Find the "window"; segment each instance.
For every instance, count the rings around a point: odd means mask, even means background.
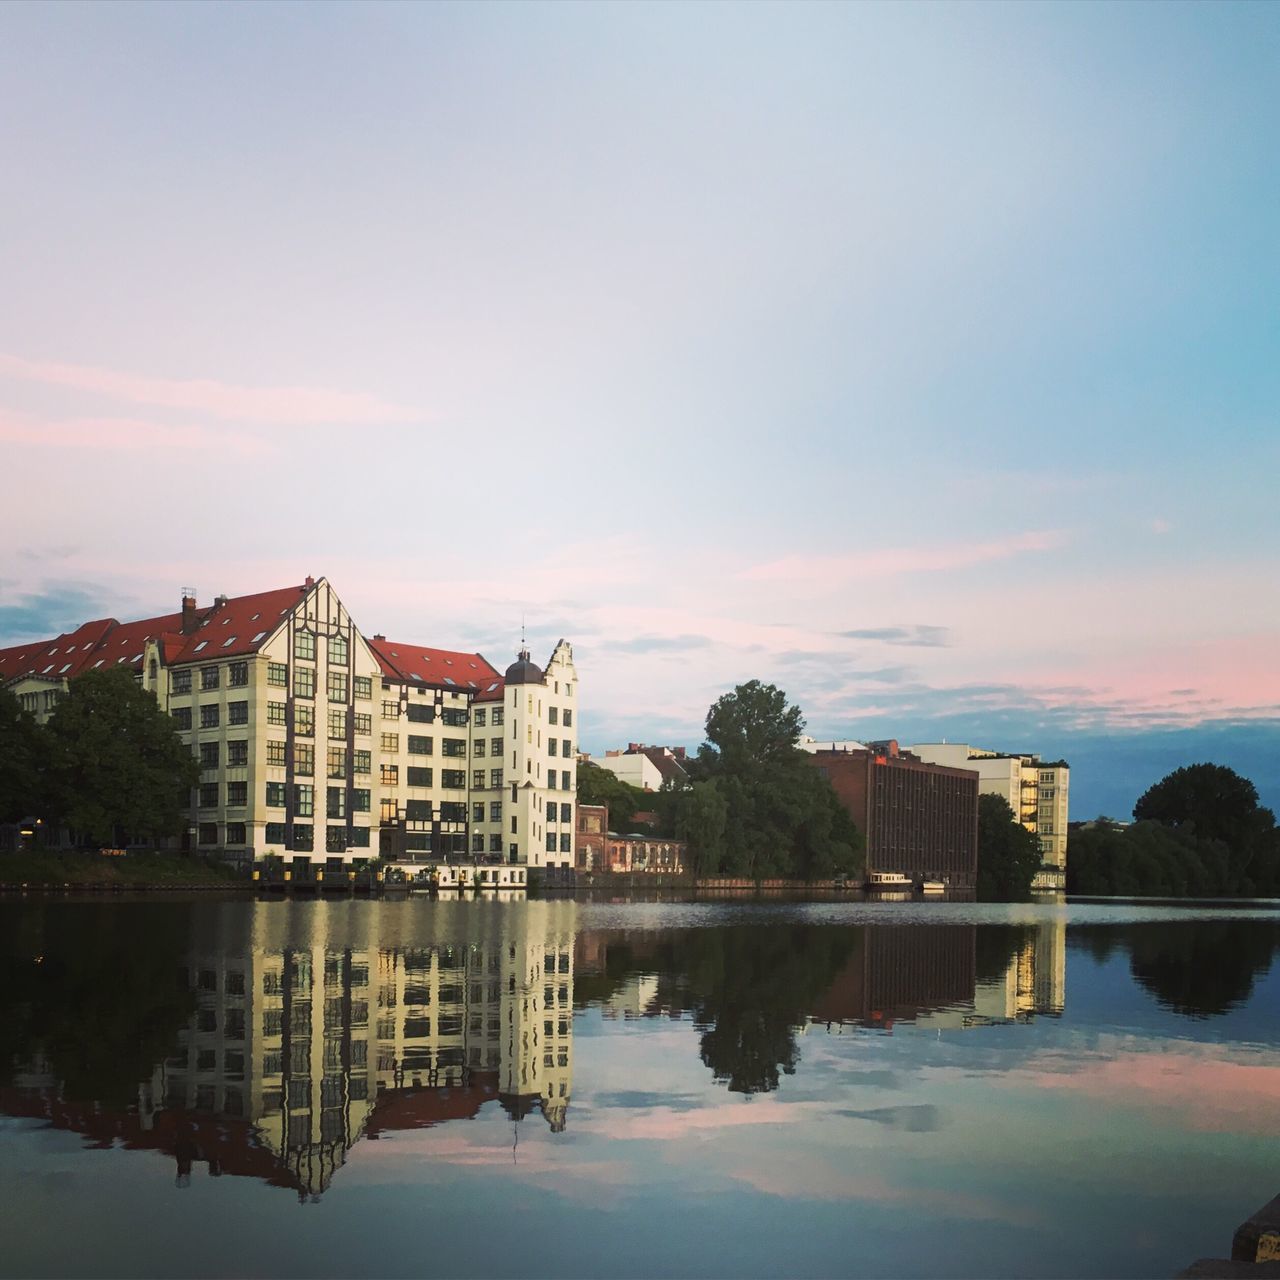
[[[399,769],[397,764],[382,764],[380,767],[380,781],[383,786],[394,786],[398,784]]]
[[[484,739],[476,739],[473,744],[473,754],[477,757],[484,757],[486,754],[486,743]]]
[[[399,751],[399,735],[394,733],[382,733],[380,736],[380,749],[385,752],[389,752],[397,755]]]
[[[500,822],[502,819],[502,801],[491,801],[489,804],[489,820],[492,822]]]
[[[238,767],[248,766],[248,743],[245,739],[227,742],[227,762],[229,766]]]
[[[451,789],[464,789],[466,784],[465,770],[445,769],[442,773],[442,786]]]
[[[344,818],[346,814],[346,795],[345,788],[339,787],[327,787],[326,810],[328,818]]]
[[[329,702],[345,703],[347,699],[347,675],[345,671],[330,669],[327,674],[327,698]]]
[[[472,810],[472,821],[475,823],[480,823],[484,821],[484,803],[473,803]]]
[[[562,723],[564,727],[571,727],[572,723],[572,710],[567,708],[563,710]]]
[[[301,776],[314,776],[314,744],[305,742],[294,742],[294,773]]]
[[[562,832],[560,836],[560,853],[571,853],[571,833],[567,832]]]
[[[294,682],[293,691],[295,696],[309,699],[314,697],[315,691],[316,672],[314,668],[306,667],[294,667]]]
[[[440,817],[442,822],[457,823],[466,823],[466,805],[462,802],[442,802],[440,806]]]
[[[561,741],[561,755],[566,759],[570,757],[572,752],[571,740],[565,739]]]
[[[367,750],[355,750],[353,754],[353,772],[356,774],[363,774],[367,775],[371,773],[371,753]]]
[[[201,686],[202,690],[213,690],[219,687],[220,679],[219,668],[212,666],[210,667],[205,667],[201,669]]]
[[[472,713],[474,726],[482,728],[486,726],[486,717],[487,713],[485,708],[476,708]]]
[[[555,770],[548,770],[548,789],[556,789],[556,774]]]
[[[329,637],[327,646],[329,666],[348,666],[348,640],[345,635],[339,634]]]
[[[286,717],[287,704],[282,702],[268,702],[267,706],[268,714],[267,718],[268,724],[284,726],[287,722]]]
[[[314,732],[314,707],[304,703],[294,703],[294,722],[295,734],[306,736],[312,736]]]
[[[192,687],[192,674],[189,668],[173,671],[171,679],[171,689],[174,694],[190,694]]]
[[[297,631],[294,638],[294,658],[310,661],[314,661],[316,656],[316,637],[314,633],[306,631]]]
[[[571,804],[565,803],[560,804],[560,819],[562,823],[570,823],[572,819],[572,808]]]
[[[284,845],[286,838],[286,828],[284,823],[272,823],[268,822],[265,827],[265,838],[268,845]]]
[[[512,816],[510,820],[511,826],[511,834],[517,834],[517,816]]]
[[[229,807],[243,807],[248,803],[247,792],[247,781],[232,781],[227,784],[227,803]]]
[[[198,829],[198,842],[202,845],[217,845],[217,823],[201,823]]]
[[[385,797],[380,800],[380,821],[384,824],[394,824],[398,819],[397,802],[394,797]]]
[[[414,822],[431,822],[433,814],[431,801],[410,799],[405,802],[405,814],[406,820]]]
[[[434,741],[431,737],[414,735],[407,735],[407,752],[412,755],[433,755]]]
[[[490,754],[496,758],[500,758],[502,754],[502,743],[503,741],[501,737],[493,737],[490,742]]]
[[[218,727],[220,720],[220,707],[216,704],[208,704],[200,707],[200,727],[205,728],[213,728]]]
[[[490,835],[489,844],[489,851],[492,853],[501,853],[502,849],[502,836],[498,833],[494,833]]]
[[[381,705],[381,716],[385,719],[398,719],[400,712],[400,707],[398,702],[384,700]]]
[[[554,726],[558,724],[558,711],[556,707],[548,707],[548,724]]]
[[[354,827],[351,831],[351,847],[368,848],[370,844],[370,829],[366,827]],[[353,1050],[358,1051],[363,1048],[363,1042],[356,1042],[353,1046]],[[350,1083],[354,1087],[357,1083],[364,1084],[364,1080],[358,1081],[354,1078]]]
[[[408,721],[416,723],[433,723],[435,719],[435,706],[430,704],[417,704],[411,703],[406,706],[405,714]]]
[[[228,724],[233,725],[246,725],[248,721],[248,701],[229,702],[227,706],[228,714]]]
[[[201,768],[217,768],[219,764],[219,744],[215,742],[202,743],[199,748],[199,759]]]
[[[500,707],[495,707],[492,711],[491,723],[492,727],[501,727],[504,723],[504,708]]]
[[[346,777],[347,767],[347,750],[343,747],[329,747],[327,757],[327,775],[332,778]]]
[[[200,784],[198,795],[198,803],[200,808],[214,808],[218,806],[219,800],[219,784],[215,782]]]
[[[556,837],[555,833],[548,831],[545,838],[547,852],[556,852]]]
[[[563,771],[561,774],[561,789],[566,790],[571,790],[570,775],[569,771]]]
[[[294,791],[295,798],[294,811],[296,815],[304,817],[314,816],[314,787],[310,784],[295,784]]]
[[[499,768],[490,769],[490,787],[498,788],[503,785],[503,770]]]
[[[353,812],[369,812],[371,807],[371,793],[369,789],[356,788],[351,791],[352,800],[351,807]]]
[[[484,789],[485,785],[485,771],[482,769],[477,769],[472,771],[472,788],[476,790]]]
[[[352,712],[353,729],[355,734],[360,735],[370,735],[372,730],[372,716],[368,713]]]
[[[446,707],[441,710],[441,719],[443,724],[453,727],[462,727],[468,723],[468,713],[466,708]]]
[[[293,830],[292,850],[298,852],[312,852],[314,838],[312,825],[294,823]]]
[[[407,770],[407,782],[409,786],[418,787],[433,787],[433,770],[427,767],[409,766]]]
[[[557,752],[557,740],[553,738],[548,738],[548,754],[551,756],[556,756]]]
[[[479,832],[474,832],[472,838],[472,850],[476,853],[481,853],[484,849],[484,838],[483,834]],[[487,872],[481,873],[487,876]]]
[[[328,715],[328,735],[331,739],[346,740],[346,708],[330,708]]]
[[[270,662],[267,669],[267,682],[269,686],[278,687],[287,687],[288,679],[288,668],[286,663]]]
[[[268,766],[284,767],[286,763],[285,744],[283,740],[269,740],[266,744],[266,762]]]
[[[276,808],[284,808],[286,800],[286,791],[284,782],[267,782],[266,787],[266,806]]]
[[[461,757],[466,755],[466,740],[462,738],[450,738],[442,738],[442,755],[449,757]]]
[[[353,679],[353,697],[358,700],[372,700],[372,677],[355,675]]]
[[[240,661],[229,664],[228,669],[228,686],[233,687],[245,687],[249,683],[247,662]]]

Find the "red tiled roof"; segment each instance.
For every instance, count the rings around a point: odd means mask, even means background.
[[[274,633],[286,614],[296,607],[309,588],[299,585],[229,599],[204,612],[201,624],[189,637],[176,658],[169,660],[175,663],[195,662],[254,653]],[[171,629],[180,631],[180,626]]]
[[[388,678],[449,688],[469,689],[483,694],[502,684],[500,675],[481,655],[457,652],[373,639],[368,642],[384,673]]]
[[[472,1072],[470,1085],[411,1089],[407,1088],[379,1091],[376,1105],[367,1123],[365,1132],[368,1137],[378,1137],[387,1132],[431,1127],[453,1120],[475,1118],[484,1104],[498,1096],[498,1076],[496,1072],[482,1073]]]

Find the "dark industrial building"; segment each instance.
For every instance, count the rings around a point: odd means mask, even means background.
[[[937,880],[954,889],[972,889],[976,883],[979,774],[973,771],[924,763],[917,758],[899,750],[896,740],[870,744],[867,749],[816,750],[808,757],[830,783],[866,840],[866,872],[897,872],[916,881]]]

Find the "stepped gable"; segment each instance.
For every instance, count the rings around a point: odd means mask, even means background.
[[[384,636],[376,636],[367,641],[386,677],[399,681],[472,691],[480,695],[491,691],[495,683],[500,683],[499,673],[478,653],[465,653],[387,641]]]

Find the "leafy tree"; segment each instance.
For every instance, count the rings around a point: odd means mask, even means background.
[[[1040,865],[1040,856],[1037,838],[1018,822],[1007,802],[1000,796],[984,794],[979,796],[977,897],[982,900],[991,901],[1022,900],[1029,896],[1031,883]]]
[[[45,736],[39,725],[23,710],[17,697],[10,690],[0,689],[0,822],[17,822],[29,816],[40,816],[44,801],[42,783]]]
[[[621,780],[610,771],[591,762],[579,763],[577,774],[577,799],[579,804],[604,805],[609,808],[609,825],[612,830],[623,833],[631,832],[636,825],[633,821],[634,814],[647,808],[652,803],[653,795]]]
[[[1202,1018],[1220,1015],[1249,999],[1256,978],[1268,971],[1280,939],[1280,928],[1268,921],[1181,922],[1135,926],[1130,937],[1130,968],[1136,980],[1156,997],[1159,1003],[1187,1017]]]
[[[140,687],[129,671],[118,669],[87,672],[71,682],[68,696],[56,708],[48,724],[50,795],[57,819],[81,837],[94,842],[152,839],[178,834],[185,826],[189,793],[199,778],[199,766],[152,695]]]
[[[680,802],[676,817],[676,832],[679,838],[687,842],[692,870],[700,876],[712,873],[719,867],[724,851],[724,840],[729,811],[728,804],[715,781],[696,782],[685,792],[678,794]]]
[[[707,738],[719,758],[720,767],[737,772],[791,763],[795,755],[804,720],[798,707],[787,703],[785,694],[774,686],[752,680],[718,699],[709,710],[705,725]]]

